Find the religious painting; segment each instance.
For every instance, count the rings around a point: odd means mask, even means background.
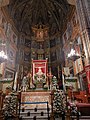
[[[22,46],[25,42],[25,40],[23,34],[20,38],[20,43]]]
[[[75,27],[77,23],[76,18],[76,14],[74,14],[72,20],[73,27]]]
[[[2,16],[2,27],[5,31],[6,34],[7,27],[7,23],[6,19]]]
[[[14,71],[7,69],[5,71],[5,78],[13,78],[14,80]]]
[[[9,58],[6,64],[7,64],[7,67],[14,69],[15,69],[15,65],[16,57],[16,51],[13,47],[13,46],[10,45],[9,47],[8,54],[8,58]]]
[[[2,13],[0,9],[0,25],[2,22]]]
[[[54,51],[50,53],[51,62],[58,60],[57,59],[56,51]]]
[[[29,39],[25,39],[25,46],[31,48],[31,40]]]
[[[11,40],[12,28],[12,26],[9,22],[7,25],[6,35],[8,39],[9,37],[10,42]]]
[[[56,49],[57,60],[60,60],[62,56],[61,53],[61,48],[57,48],[59,49]]]
[[[53,39],[51,40],[50,41],[50,48],[54,47],[56,45],[56,41],[57,40]]]
[[[31,53],[29,52],[24,52],[24,61],[29,62],[30,62],[31,57]]]
[[[44,42],[37,42],[37,48],[40,49],[44,49]]]
[[[56,33],[57,33],[58,30],[57,27],[56,23],[54,22],[52,25],[50,33],[52,35]]]
[[[82,49],[81,37],[80,39],[79,35],[74,42],[74,47],[76,54],[79,54],[80,56]]]
[[[71,37],[73,30],[71,22],[68,22],[67,27],[67,38],[68,36],[67,40],[68,39]]]
[[[65,32],[63,36],[63,43],[64,45],[67,40],[67,33]]]
[[[78,87],[77,78],[73,77],[66,77],[65,80],[65,84],[66,88],[69,88],[73,90],[71,91],[77,91],[78,89]]]
[[[13,41],[17,46],[17,37],[13,32]]]
[[[81,72],[83,71],[83,67],[82,58],[77,59],[73,64],[74,70],[74,75],[76,75]]]
[[[30,67],[28,64],[28,66],[24,65],[23,68],[23,75],[27,75]]]
[[[19,55],[20,59],[23,59],[24,57],[24,51],[23,50],[19,50]]]
[[[60,43],[60,38],[58,36],[56,39],[56,44],[59,45]]]
[[[37,48],[36,41],[32,40],[31,45],[32,48]]]
[[[89,85],[87,79],[87,76],[84,75],[86,74],[82,75],[82,84],[83,90],[84,90],[88,91],[88,89],[90,94],[90,86],[87,86],[90,85],[90,83]],[[80,82],[81,82],[81,81],[80,80]]]
[[[64,68],[64,72],[65,76],[70,76],[70,71],[69,67],[64,67],[63,70]]]
[[[50,48],[50,42],[48,40],[44,42],[44,47],[46,48]]]

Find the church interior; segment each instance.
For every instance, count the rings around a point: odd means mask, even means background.
[[[88,0],[0,0],[0,120],[62,120],[90,120],[90,112],[89,114],[90,106],[90,1]]]

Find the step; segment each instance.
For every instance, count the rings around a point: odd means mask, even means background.
[[[35,113],[34,112],[36,113],[37,112],[41,113],[39,112],[43,112],[47,113],[48,112],[46,108],[41,109],[43,108],[37,108],[37,111],[34,110],[36,109],[24,109],[24,110],[23,112],[21,108],[20,113],[25,112]],[[51,109],[49,109],[49,113],[51,113]],[[19,113],[19,110],[18,111]]]
[[[48,117],[40,116],[36,116],[36,120],[48,120]],[[34,120],[34,116],[28,116],[26,117],[22,117],[22,120]]]
[[[31,112],[35,112],[35,109],[25,109],[24,112],[30,111]],[[45,111],[43,112],[47,112],[47,109],[37,109],[37,113],[39,111],[40,112]],[[22,109],[19,111],[22,112]],[[48,111],[51,112],[51,110]]]
[[[41,112],[30,112],[30,115],[41,115]],[[24,115],[27,116],[28,112],[20,112],[20,115]],[[47,112],[43,112],[43,116],[48,114]],[[50,113],[49,114],[50,114]]]
[[[35,112],[35,108],[33,109],[29,109],[25,108],[23,112],[21,108],[20,113],[20,117],[22,117],[22,120],[35,120],[34,117],[35,116],[36,116],[36,120],[48,120],[48,114],[49,112],[49,117],[51,113],[51,109],[49,107],[49,111],[46,109],[48,108],[37,108]],[[28,115],[28,112],[30,112],[30,115]],[[43,115],[41,115],[41,112],[43,112]]]
[[[79,120],[90,120],[90,116],[81,116],[80,115]],[[72,119],[77,120],[77,116],[71,116]]]

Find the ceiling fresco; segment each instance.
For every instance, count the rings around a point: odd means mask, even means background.
[[[73,10],[73,6],[69,4],[68,4],[67,0],[10,0],[10,4],[8,5],[8,9],[11,16],[14,21],[15,24],[17,29],[20,31],[18,32],[22,32],[27,35],[32,35],[33,31],[32,30],[32,26],[40,24],[44,25],[49,27],[49,34],[51,35],[56,33],[59,32],[57,31],[62,32],[63,28],[64,27],[66,22],[67,22],[68,14],[68,12],[69,14],[72,8]]]

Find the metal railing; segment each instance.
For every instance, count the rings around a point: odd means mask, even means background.
[[[50,111],[49,113],[50,109],[48,104],[48,100],[47,102],[20,102],[19,105],[19,116],[20,118],[21,106],[22,105],[29,104],[27,105],[33,104],[37,104],[35,105],[40,104],[46,104],[48,106],[46,108],[42,108],[43,110],[47,110],[47,116],[48,120],[50,120]],[[33,120],[36,120],[36,118],[33,118]],[[33,111],[35,109],[34,107]],[[27,110],[32,110],[30,109],[29,109]]]

